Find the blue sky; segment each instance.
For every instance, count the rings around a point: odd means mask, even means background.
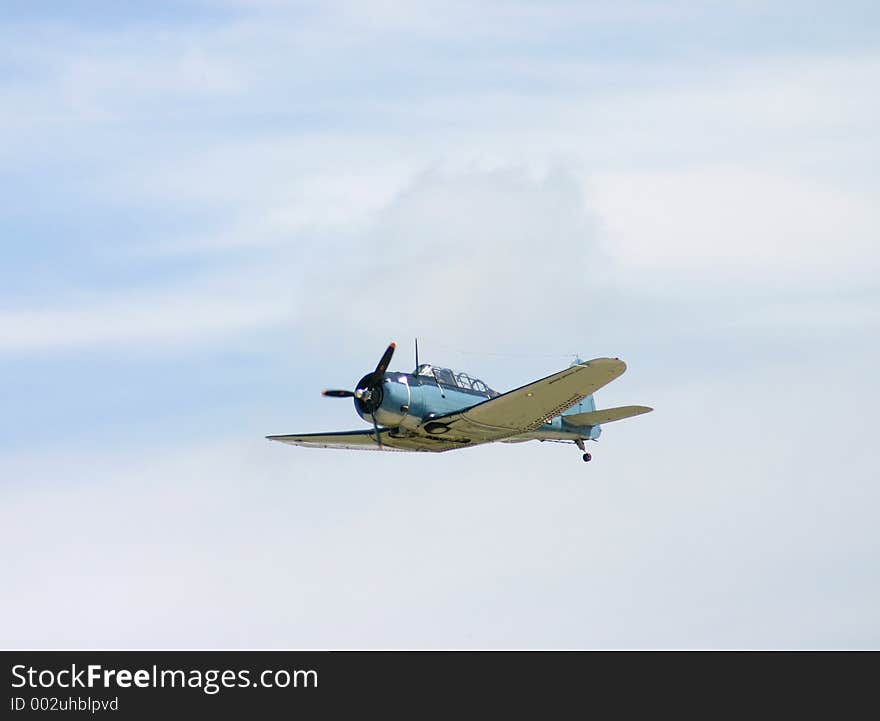
[[[12,647],[725,647],[877,647],[880,639],[876,469],[870,454],[880,318],[880,188],[878,12],[873,3],[256,3],[6,3],[0,11],[0,393],[6,413],[0,414],[0,536],[8,582],[0,596],[1,637]],[[504,390],[567,365],[571,357],[622,356],[630,371],[598,396],[600,406],[644,402],[656,413],[607,427],[588,467],[568,447],[544,444],[482,448],[434,457],[313,451],[267,443],[264,434],[360,427],[351,405],[320,398],[322,387],[347,387],[373,365],[390,339],[399,342],[393,367],[409,368],[416,334],[425,360],[458,366]]]

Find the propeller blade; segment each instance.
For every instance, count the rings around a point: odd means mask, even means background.
[[[371,414],[376,440],[380,449],[384,447],[383,446],[376,419],[374,414]]]
[[[321,395],[328,397],[343,398],[354,397],[355,393],[351,391],[347,390],[324,390]]]
[[[396,347],[396,343],[392,342],[385,351],[372,375],[373,383],[380,383],[384,374],[388,367]]]

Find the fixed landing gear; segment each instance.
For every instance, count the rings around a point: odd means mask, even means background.
[[[577,439],[574,441],[579,450],[583,452],[582,458],[584,462],[589,462],[592,458],[591,454],[585,450],[585,445],[583,439]]]

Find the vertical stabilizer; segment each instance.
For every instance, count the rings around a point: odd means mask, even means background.
[[[563,413],[562,416],[577,414],[592,412],[596,410],[594,396],[591,394],[585,398],[580,402]],[[577,355],[569,367],[572,367],[576,365],[582,364],[585,362]]]

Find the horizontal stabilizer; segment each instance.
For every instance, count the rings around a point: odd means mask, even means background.
[[[652,411],[652,408],[644,406],[626,406],[595,411],[561,416],[566,424],[577,426],[593,426],[640,415]]]

